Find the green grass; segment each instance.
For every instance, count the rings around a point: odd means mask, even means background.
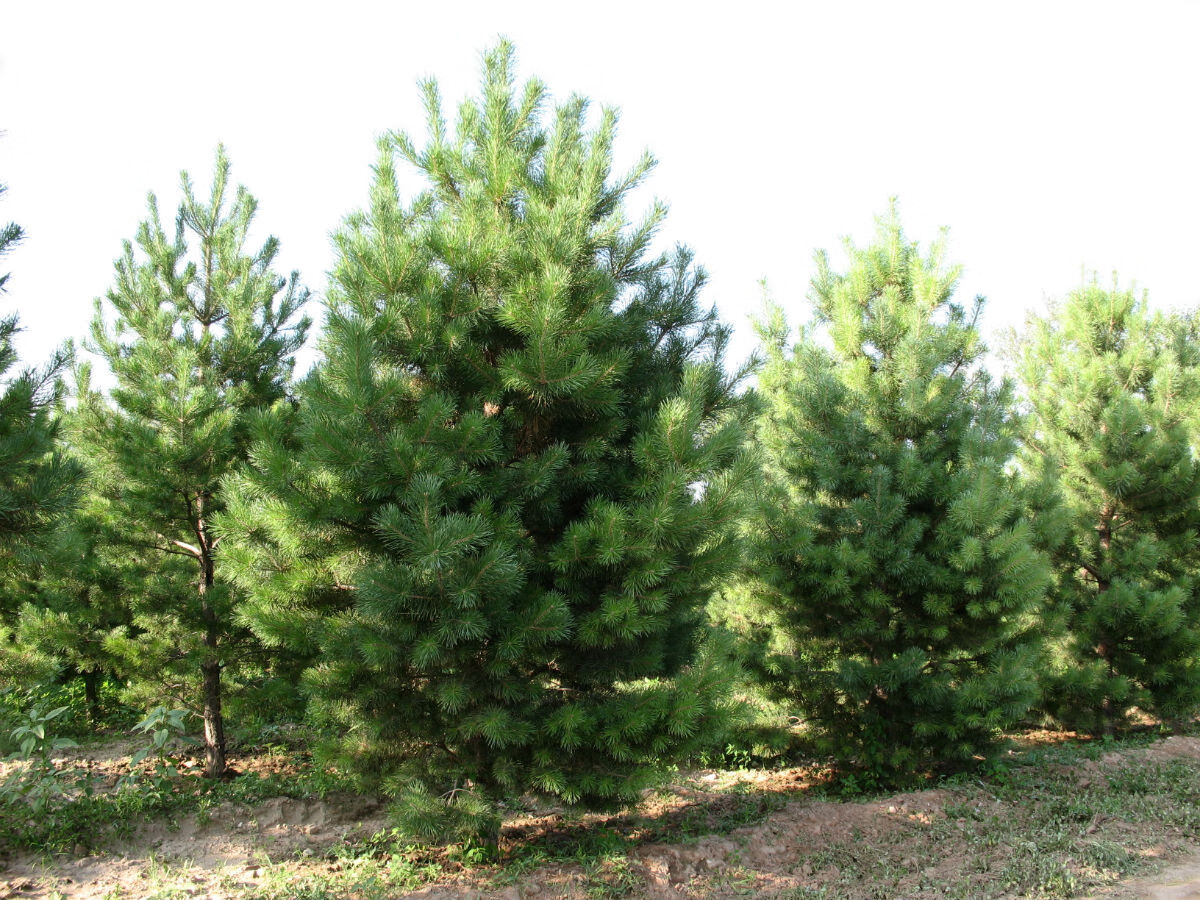
[[[105,792],[97,791],[82,770],[64,770],[58,776],[70,795],[36,816],[20,803],[0,803],[0,845],[15,850],[52,853],[92,849],[113,838],[129,835],[135,826],[153,818],[175,819],[195,813],[202,821],[207,813],[223,803],[252,805],[274,797],[323,797],[333,791],[351,790],[353,782],[341,775],[305,766],[296,774],[240,777],[227,781],[215,781],[193,776],[176,778],[164,784],[153,781]]]
[[[869,897],[940,896],[979,899],[1006,896],[1067,898],[1146,870],[1152,862],[1138,851],[1180,842],[1200,832],[1200,761],[1183,759],[1160,762],[1133,759],[1106,770],[1106,777],[1092,776],[1081,779],[1079,771],[1062,767],[1100,756],[1093,747],[1077,746],[1030,752],[1020,761],[986,780],[961,777],[945,784],[954,796],[926,827],[902,829],[874,842],[852,837],[796,859],[796,868],[811,873],[816,884],[787,895],[797,897]],[[950,850],[967,864],[945,875],[928,862],[943,859]]]
[[[983,775],[963,774],[934,785],[952,793],[942,815],[920,828],[901,829],[873,843],[856,834],[794,858],[794,871],[811,871],[815,884],[794,890],[792,897],[897,897],[914,895],[958,897],[968,900],[1009,895],[1064,899],[1149,869],[1154,861],[1140,852],[1164,844],[1176,844],[1200,832],[1200,760],[1149,761],[1137,757],[1105,769],[1106,777],[1082,776],[1076,767],[1116,750],[1137,750],[1156,739],[1147,733],[1124,741],[1088,741],[1018,750]],[[621,859],[637,845],[656,842],[685,843],[707,834],[725,834],[762,821],[797,795],[747,790],[742,783],[721,796],[651,816],[626,815],[605,826],[562,826],[510,848],[494,881],[509,884],[529,870],[548,863],[577,862],[591,891],[600,891],[596,873],[604,873],[604,860]],[[946,874],[913,862],[942,859],[951,845],[968,863]],[[731,869],[719,878],[722,893],[737,892],[739,877],[750,891],[749,874],[729,860]],[[844,790],[835,782],[805,794],[812,799],[838,797]],[[855,802],[876,802],[889,794],[879,792]]]
[[[1122,742],[1094,741],[1035,747],[1012,752],[980,773],[962,774],[935,784],[948,794],[940,813],[927,822],[815,843],[789,859],[793,875],[805,882],[782,896],[801,898],[955,897],[973,900],[1011,896],[1070,898],[1143,871],[1154,863],[1143,851],[1181,846],[1200,831],[1200,759],[1150,760],[1135,752],[1125,762],[1106,762],[1101,771],[1089,763],[1112,751],[1135,751],[1153,738],[1144,734]],[[496,888],[515,884],[548,865],[573,867],[577,884],[589,898],[637,897],[644,889],[640,867],[629,861],[632,849],[657,842],[679,844],[757,824],[793,801],[833,800],[845,790],[834,781],[821,788],[782,792],[738,782],[719,793],[601,819],[568,813],[553,823],[532,822],[521,835],[508,831],[498,850],[477,847],[425,848],[410,845],[394,830],[334,847],[325,857],[263,866],[254,885],[225,887],[247,900],[332,900],[336,898],[383,900],[465,872],[474,884]],[[201,815],[225,802],[250,806],[273,797],[313,797],[353,787],[349,780],[306,764],[289,776],[243,777],[224,783],[184,777],[172,791],[128,789],[107,794],[82,794],[33,822],[0,808],[0,845],[52,852],[96,845],[101,836],[119,836],[149,818]],[[707,889],[722,895],[754,895],[755,875],[735,850],[722,870],[710,873]],[[936,863],[950,855],[963,862],[940,869]],[[164,883],[159,892],[164,900],[176,889]],[[884,793],[852,801],[878,803]]]

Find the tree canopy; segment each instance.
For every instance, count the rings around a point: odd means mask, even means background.
[[[1133,706],[1171,718],[1195,709],[1200,700],[1200,606],[1196,596],[1197,532],[1200,527],[1200,467],[1193,451],[1196,405],[1200,395],[1200,353],[1186,321],[1148,311],[1145,299],[1128,290],[1106,290],[1093,283],[1070,294],[1053,315],[1033,319],[1022,343],[1020,366],[1031,411],[1024,446],[1031,465],[1047,464],[1057,473],[1070,528],[1055,552],[1058,576],[1054,597],[1067,625],[1067,644],[1050,691],[1049,708],[1070,725],[1090,731],[1112,730]]]
[[[535,79],[516,87],[509,45],[487,53],[481,96],[462,105],[454,133],[448,130],[435,83],[424,85],[429,121],[425,145],[400,132],[383,140],[368,208],[352,216],[337,236],[339,256],[329,289],[323,363],[303,385],[294,433],[278,425],[290,410],[260,423],[252,473],[241,479],[224,527],[238,545],[227,553],[251,599],[248,615],[261,637],[315,653],[307,684],[315,703],[346,730],[348,752],[364,768],[391,774],[405,828],[422,837],[459,827],[472,834],[494,834],[493,801],[532,789],[575,802],[608,804],[635,799],[663,764],[718,727],[724,693],[719,674],[694,662],[707,593],[734,559],[725,528],[737,511],[735,486],[744,475],[736,397],[720,363],[728,331],[698,302],[704,276],[684,249],[659,257],[649,251],[665,209],[656,203],[642,221],[631,224],[624,204],[654,165],[647,155],[628,173],[611,172],[616,113],[604,109],[590,128],[588,103],[575,96],[548,111],[546,88]],[[396,162],[416,167],[427,187],[406,205],[397,190]]]
[[[904,236],[894,207],[867,248],[847,244],[848,269],[837,273],[821,253],[811,295],[818,330],[805,331],[789,354],[783,317],[776,310],[763,326],[767,362],[759,380],[763,411],[757,431],[765,476],[752,538],[763,581],[759,593],[772,623],[788,643],[764,649],[762,663],[780,693],[796,704],[832,754],[872,776],[891,780],[939,763],[962,763],[989,749],[1001,730],[1017,722],[1037,697],[1034,629],[1050,575],[1047,559],[1035,547],[1023,488],[1008,466],[1016,446],[1007,411],[1008,387],[993,383],[979,363],[984,350],[975,325],[982,299],[966,308],[952,299],[959,271],[944,262],[944,240],[925,251]]]
[[[234,664],[250,637],[234,616],[238,595],[221,572],[212,521],[225,502],[222,482],[248,455],[253,414],[286,397],[295,351],[302,343],[309,321],[296,317],[307,296],[295,274],[285,280],[271,269],[279,243],[270,237],[257,252],[244,249],[257,204],[245,188],[230,189],[228,158],[219,148],[209,198],[198,198],[186,173],[173,235],[163,228],[155,196],[149,196],[149,215],[116,264],[116,284],[98,304],[92,331],[94,350],[105,359],[117,382],[108,397],[92,389],[86,375],[81,379],[79,445],[105,476],[101,490],[120,542],[186,562],[186,568],[162,566],[156,585],[134,600],[144,639],[136,649],[156,654],[152,667],[181,669],[202,676],[190,702],[202,710],[208,773],[216,777],[225,771],[225,745],[221,682],[222,670]]]

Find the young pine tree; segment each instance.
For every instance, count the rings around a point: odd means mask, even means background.
[[[191,686],[199,674],[200,690],[192,695],[202,709],[208,775],[219,776],[226,770],[221,670],[235,662],[248,636],[235,622],[236,593],[221,573],[212,521],[223,505],[222,479],[248,456],[250,415],[285,397],[294,351],[301,345],[309,322],[295,318],[308,293],[271,270],[278,243],[272,237],[255,253],[244,250],[256,203],[242,187],[229,196],[229,162],[220,149],[209,201],[197,198],[187,175],[173,237],[164,232],[154,196],[150,197],[150,215],[137,232],[138,254],[130,242],[116,265],[116,286],[107,294],[107,307],[98,301],[92,332],[96,352],[105,358],[117,381],[108,399],[82,385],[80,447],[106,476],[102,487],[111,519],[123,530],[122,542],[186,561],[191,584],[176,579],[173,567],[163,567],[162,584],[149,587],[134,601],[148,652],[168,635],[177,643],[161,661],[161,675],[182,668]]]
[[[574,97],[547,115],[541,83],[515,90],[508,45],[487,54],[482,98],[461,106],[456,134],[448,134],[436,88],[428,83],[429,141],[423,148],[401,134],[384,141],[368,210],[351,218],[339,237],[324,340],[325,362],[305,384],[294,441],[280,441],[273,421],[263,422],[252,473],[242,480],[225,522],[240,539],[226,554],[252,598],[249,614],[263,640],[287,643],[315,654],[308,682],[316,708],[345,728],[347,750],[365,771],[390,774],[402,826],[421,839],[495,835],[494,800],[533,789],[573,803],[612,804],[636,799],[664,761],[710,737],[722,718],[723,680],[714,670],[693,664],[708,586],[732,562],[725,526],[733,515],[741,436],[732,389],[719,364],[727,332],[697,302],[703,277],[683,250],[668,259],[647,254],[662,208],[632,228],[622,203],[652,168],[648,157],[624,176],[611,176],[615,114],[606,110],[589,132],[586,102]],[[429,187],[406,207],[400,201],[394,165],[396,155],[417,168]]]
[[[1008,465],[1015,449],[1007,411],[1008,389],[992,384],[979,362],[984,351],[975,324],[982,298],[968,311],[951,299],[960,270],[944,265],[942,241],[926,255],[904,237],[894,209],[879,221],[876,241],[864,250],[848,244],[849,269],[839,275],[821,253],[810,299],[829,340],[805,332],[790,354],[785,350],[786,328],[777,310],[763,330],[768,360],[760,378],[761,416],[758,428],[766,475],[755,531],[757,561],[766,579],[760,598],[779,633],[765,662],[781,695],[792,697],[826,751],[872,778],[893,781],[940,764],[959,765],[988,750],[1000,730],[1018,721],[1036,698],[1035,640],[1031,634],[1050,578],[1049,566],[1025,517],[1026,498]]]
[[[1200,601],[1197,597],[1200,466],[1194,456],[1189,426],[1200,395],[1200,350],[1181,324],[1148,312],[1144,301],[1130,291],[1104,290],[1093,283],[1071,294],[1053,317],[1032,320],[1022,345],[1021,372],[1031,412],[1025,443],[1030,460],[1046,461],[1057,470],[1070,525],[1069,536],[1055,551],[1057,582],[1054,597],[1068,624],[1069,640],[1049,695],[1050,708],[1066,725],[1094,732],[1111,732],[1133,706],[1170,718],[1192,712],[1200,701]]]
[[[59,351],[46,366],[10,373],[17,360],[13,340],[19,328],[17,315],[0,316],[0,566],[7,562],[18,545],[28,546],[30,539],[46,531],[62,513],[71,508],[76,498],[77,467],[56,448],[58,425],[54,408],[61,395],[59,377],[68,360],[68,351]],[[0,227],[0,257],[9,252],[24,236],[19,225],[8,223]],[[0,597],[0,626],[6,612],[11,613],[13,602]],[[5,292],[9,275],[0,273],[0,295]],[[7,190],[0,184],[0,196]]]
[[[80,502],[42,542],[42,553],[25,567],[25,583],[15,631],[16,643],[11,649],[27,654],[25,666],[34,658],[60,679],[79,678],[83,683],[89,721],[95,724],[101,719],[100,687],[105,677],[134,675],[120,651],[139,642],[130,640],[133,613],[128,597],[141,595],[146,578],[161,579],[158,554],[144,548],[134,548],[122,542],[123,532],[99,486],[115,475],[99,472],[85,460],[76,460],[84,474],[80,481]],[[81,416],[68,413],[63,424],[68,440]]]

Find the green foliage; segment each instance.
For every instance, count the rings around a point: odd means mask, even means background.
[[[75,439],[94,470],[95,502],[110,544],[138,556],[144,565],[124,587],[132,604],[133,626],[108,643],[125,668],[147,674],[175,704],[203,709],[209,775],[224,769],[223,676],[230,677],[262,650],[235,618],[239,595],[220,573],[211,521],[223,506],[222,480],[247,458],[252,416],[286,396],[294,352],[302,343],[309,322],[295,317],[307,297],[295,273],[285,281],[271,269],[279,244],[271,237],[254,253],[244,249],[257,204],[244,188],[229,191],[229,162],[220,148],[208,201],[198,198],[186,173],[173,237],[165,231],[152,195],[149,216],[116,265],[116,284],[98,308],[92,329],[94,349],[105,359],[117,380],[109,398],[91,390],[86,371],[81,373],[80,419]]]
[[[188,710],[167,708],[160,706],[154,708],[145,718],[134,726],[133,731],[149,737],[149,743],[140,748],[132,754],[129,763],[130,773],[123,783],[144,787],[146,782],[152,790],[170,790],[172,779],[179,775],[179,759],[173,745],[187,741],[185,720],[190,714]],[[137,767],[149,758],[153,760],[148,772],[143,778],[134,773]]]
[[[26,804],[35,815],[43,813],[54,799],[64,792],[61,774],[52,761],[53,756],[66,749],[78,746],[72,739],[54,736],[50,724],[69,708],[62,706],[47,712],[39,707],[30,708],[24,715],[24,720],[10,731],[10,740],[18,746],[18,751],[8,757],[9,762],[17,761],[24,764],[14,768],[0,785],[0,805]]]
[[[764,624],[765,612],[748,591],[748,585],[731,580],[708,601],[710,632],[706,638],[707,652],[719,654],[725,659],[733,707],[727,731],[712,744],[701,749],[691,762],[705,768],[745,769],[779,765],[809,755],[790,699],[780,697],[761,681],[761,666],[767,645],[781,647],[785,642],[774,639],[783,633]]]
[[[28,368],[12,374],[16,358],[13,340],[19,329],[16,314],[0,318],[0,695],[29,687],[56,675],[56,661],[20,640],[15,628],[18,607],[31,591],[32,572],[44,563],[46,536],[77,501],[80,468],[58,445],[60,419],[57,411],[63,396],[60,375],[70,356],[70,347],[60,350],[42,369]],[[11,223],[0,227],[0,258],[23,238],[22,228]],[[9,275],[0,274],[0,294],[4,293]],[[0,184],[0,196],[7,190]]]
[[[810,297],[828,340],[806,331],[789,355],[782,314],[776,311],[762,329],[768,358],[760,377],[761,414],[757,434],[766,473],[749,531],[761,580],[743,587],[741,632],[750,636],[750,661],[770,684],[799,708],[822,749],[855,770],[860,783],[891,782],[938,765],[962,765],[989,751],[1000,731],[1019,721],[1036,697],[1037,625],[1051,572],[1026,516],[1032,502],[1008,467],[1015,448],[1007,385],[994,385],[979,364],[984,351],[975,326],[982,298],[969,310],[951,300],[959,270],[945,266],[941,241],[926,254],[904,237],[894,211],[879,221],[877,240],[864,250],[848,244],[849,270],[838,275],[821,253]]]
[[[117,731],[130,727],[137,719],[130,708],[122,703],[123,685],[110,677],[99,678],[95,686],[95,696],[90,698],[83,678],[72,677],[56,682],[51,678],[39,680],[39,672],[35,667],[12,680],[24,682],[24,688],[0,691],[0,754],[15,751],[17,746],[8,742],[7,734],[20,721],[25,721],[27,709],[67,707],[56,720],[55,733],[83,741],[95,736],[98,730]],[[0,660],[21,656],[15,652],[12,657],[0,653]]]
[[[281,408],[258,420],[252,472],[239,479],[223,523],[227,561],[250,596],[246,615],[263,641],[314,654],[307,681],[317,715],[346,729],[345,753],[364,771],[386,773],[414,834],[433,835],[439,815],[452,835],[495,833],[495,801],[533,789],[572,802],[611,806],[637,799],[663,760],[685,752],[720,729],[728,687],[719,667],[693,663],[702,624],[702,602],[735,555],[728,533],[744,476],[737,398],[719,363],[728,332],[697,299],[705,278],[686,250],[654,257],[648,249],[665,211],[657,204],[638,225],[628,222],[623,202],[654,165],[648,156],[623,176],[610,172],[616,115],[605,109],[589,131],[586,101],[573,97],[547,115],[543,85],[514,86],[510,47],[487,54],[482,97],[461,106],[456,134],[449,134],[435,85],[425,85],[430,137],[423,148],[401,133],[384,140],[368,209],[352,216],[337,237],[339,255],[329,292],[323,363],[302,386],[299,412]],[[418,169],[428,188],[407,206],[400,202],[396,157]]]
[[[95,473],[80,459],[82,497],[80,505],[60,520],[57,527],[43,538],[40,554],[25,565],[22,592],[24,600],[16,611],[15,642],[0,650],[0,668],[8,655],[26,656],[26,670],[19,679],[24,685],[40,679],[29,668],[31,659],[36,659],[42,682],[80,680],[89,719],[98,726],[104,717],[99,690],[105,679],[123,667],[119,650],[127,638],[133,620],[127,596],[139,588],[147,562],[147,552],[118,547],[114,535],[107,531],[113,524],[95,489]],[[71,433],[72,415],[66,416],[66,432]]]
[[[5,715],[14,700],[22,708],[26,705],[21,698],[41,685],[52,683],[59,674],[56,660],[17,640],[15,630],[0,625],[0,728],[4,727]]]
[[[0,626],[9,624],[20,592],[11,583],[29,563],[31,552],[36,551],[36,541],[76,501],[77,466],[57,449],[58,423],[55,412],[62,395],[60,374],[69,361],[70,347],[59,350],[45,366],[12,372],[17,360],[13,340],[20,327],[16,314],[0,317]],[[10,251],[24,236],[20,226],[10,223],[0,226],[0,258]],[[8,273],[0,274],[0,295],[7,289]],[[7,189],[0,184],[0,197]]]
[[[1066,725],[1090,731],[1112,730],[1132,707],[1170,718],[1192,713],[1200,702],[1200,602],[1197,598],[1197,530],[1200,525],[1200,468],[1193,454],[1190,427],[1200,395],[1200,350],[1183,320],[1148,313],[1145,299],[1123,290],[1105,291],[1093,283],[1071,294],[1053,316],[1031,320],[1019,362],[1031,412],[1025,443],[1030,466],[1043,465],[1055,474],[1068,516],[1068,532],[1055,548],[1057,614],[1066,621],[1068,633],[1046,703]]]

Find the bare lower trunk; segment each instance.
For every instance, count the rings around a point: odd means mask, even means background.
[[[214,778],[222,777],[226,772],[226,746],[221,705],[221,668],[219,662],[214,659],[205,661],[202,665],[204,707],[203,712],[204,740],[206,759],[206,776]]]
[[[1111,502],[1106,502],[1101,511],[1099,522],[1096,527],[1099,537],[1100,548],[1103,554],[1099,571],[1107,571],[1113,531],[1113,518],[1116,512],[1115,505]],[[1102,705],[1103,733],[1106,738],[1114,735],[1117,711],[1112,698],[1106,690]],[[1106,637],[1097,647],[1097,652],[1106,664],[1110,680],[1115,674],[1112,646]],[[1097,577],[1097,592],[1102,595],[1108,590],[1110,585],[1107,580]]]
[[[85,701],[89,723],[94,726],[98,723],[100,715],[98,688],[98,681],[99,673],[94,670],[82,672],[85,689]]]
[[[204,641],[206,654],[201,664],[203,697],[203,719],[206,762],[205,774],[211,778],[223,777],[227,773],[226,756],[226,745],[222,712],[221,667],[219,655],[219,625],[216,614],[209,601],[208,593],[214,582],[214,567],[211,555],[204,551],[200,560],[202,573],[199,585],[201,612],[205,625]]]

